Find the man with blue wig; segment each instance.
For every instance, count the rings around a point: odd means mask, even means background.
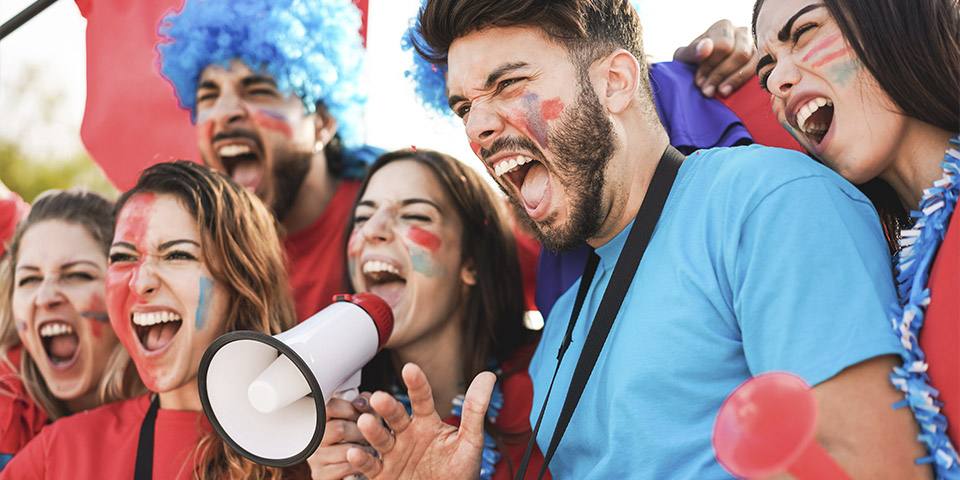
[[[162,73],[174,87],[181,106],[191,112],[202,157],[206,165],[226,173],[237,183],[258,195],[273,210],[284,231],[284,241],[299,319],[304,319],[329,303],[333,294],[344,291],[344,232],[366,163],[376,155],[374,150],[362,144],[361,119],[365,98],[359,87],[364,53],[360,32],[360,10],[349,0],[187,0],[181,10],[165,18],[159,29],[167,41],[159,45]]]

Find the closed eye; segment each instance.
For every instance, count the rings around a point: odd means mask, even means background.
[[[17,281],[17,287],[23,287],[30,284],[42,281],[42,278],[38,276],[28,276],[24,277]]]
[[[175,250],[166,254],[164,257],[167,260],[188,260],[193,261],[198,260],[196,256],[188,252],[181,250]]]
[[[795,30],[791,36],[791,41],[795,44],[797,44],[803,35],[805,33],[811,30],[817,26],[816,24],[812,23],[808,23],[799,27]]]
[[[126,253],[118,252],[110,255],[109,262],[111,265],[115,263],[126,262],[131,262],[136,261],[136,256]]]

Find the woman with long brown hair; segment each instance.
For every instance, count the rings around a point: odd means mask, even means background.
[[[527,370],[535,338],[523,325],[524,305],[522,284],[514,237],[505,215],[504,204],[475,171],[448,155],[422,149],[386,153],[374,163],[358,194],[347,248],[348,270],[354,290],[377,294],[393,307],[395,328],[384,350],[363,371],[363,391],[384,390],[404,400],[400,371],[405,362],[420,364],[430,379],[438,412],[450,412],[445,421],[455,424],[459,419],[466,382],[484,370],[497,371],[498,381],[486,423],[488,431],[480,478],[511,479],[531,433],[528,417],[532,401],[532,386]],[[368,410],[364,396],[352,404],[335,399],[328,403],[328,427],[318,452],[310,459],[314,479],[338,479],[355,473],[346,460],[347,449],[363,442],[355,422],[360,413]],[[537,451],[533,462],[537,467],[542,458]]]
[[[36,199],[29,214],[20,224],[12,238],[0,279],[0,468],[48,423],[70,414],[96,407],[106,402],[127,398],[144,390],[131,368],[124,390],[105,380],[105,372],[114,364],[122,363],[126,353],[109,325],[104,299],[108,249],[113,235],[113,204],[97,194],[83,191],[48,191]]]
[[[891,313],[895,334],[901,339],[903,364],[892,373],[892,382],[905,394],[901,407],[909,405],[922,429],[921,439],[930,455],[922,461],[936,464],[938,476],[960,477],[956,447],[960,436],[960,268],[960,216],[954,213],[960,188],[960,5],[956,0],[788,0],[775,2],[760,0],[755,3],[753,26],[761,57],[758,70],[762,87],[771,92],[773,109],[782,123],[814,157],[864,189],[880,213],[891,244],[897,252],[897,279],[901,303]]]
[[[232,451],[213,432],[202,413],[197,384],[197,370],[202,353],[215,338],[228,331],[243,329],[275,334],[292,326],[295,316],[273,218],[260,201],[222,175],[188,161],[154,165],[143,173],[136,186],[118,200],[116,228],[111,245],[107,275],[107,309],[113,326],[150,393],[127,401],[114,403],[62,421],[45,430],[14,459],[3,473],[11,478],[131,478],[135,474],[163,478],[281,478],[285,472],[251,463]]]

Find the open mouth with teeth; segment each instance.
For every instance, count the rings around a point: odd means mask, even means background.
[[[227,173],[237,184],[251,191],[256,191],[263,177],[263,171],[262,152],[254,145],[248,142],[238,143],[225,143],[220,144],[216,149],[216,154]]]
[[[538,211],[540,207],[548,197],[549,192],[548,173],[543,163],[530,157],[521,155],[501,159],[493,166],[495,177],[505,179],[515,186],[528,213]]]
[[[394,264],[378,260],[367,260],[362,265],[362,271],[367,291],[377,295],[384,299],[394,309],[400,301],[406,289],[406,279],[402,275],[399,268]]]
[[[802,134],[806,136],[813,144],[819,146],[823,141],[829,131],[833,121],[834,111],[834,106],[832,101],[823,97],[816,97],[800,107],[796,114],[796,124]]]
[[[63,369],[68,368],[73,365],[78,356],[79,350],[79,339],[74,329],[70,324],[60,321],[49,321],[40,324],[38,329],[42,345],[47,356],[52,366],[57,369]]]
[[[158,311],[160,312],[134,313],[130,316],[133,324],[136,335],[144,349],[149,352],[161,350],[169,344],[175,336],[182,324],[182,318],[179,314],[168,311]]]

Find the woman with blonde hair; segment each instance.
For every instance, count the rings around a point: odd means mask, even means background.
[[[110,251],[107,279],[107,309],[113,326],[150,394],[101,407],[84,415],[68,418],[45,430],[10,463],[3,475],[12,478],[86,479],[91,478],[162,478],[166,479],[281,478],[288,472],[251,463],[232,451],[213,431],[201,411],[197,379],[199,360],[210,343],[224,332],[243,329],[275,334],[292,327],[296,318],[286,280],[283,259],[273,218],[259,200],[223,176],[193,162],[177,162],[154,165],[143,173],[136,186],[118,200],[116,229]]]
[[[40,196],[13,236],[0,278],[0,468],[48,423],[61,417],[92,408],[106,402],[128,398],[143,388],[132,370],[124,389],[106,379],[104,372],[111,368],[117,371],[113,378],[122,378],[127,357],[109,325],[104,300],[108,248],[113,235],[113,204],[97,194],[83,191],[50,191]]]

